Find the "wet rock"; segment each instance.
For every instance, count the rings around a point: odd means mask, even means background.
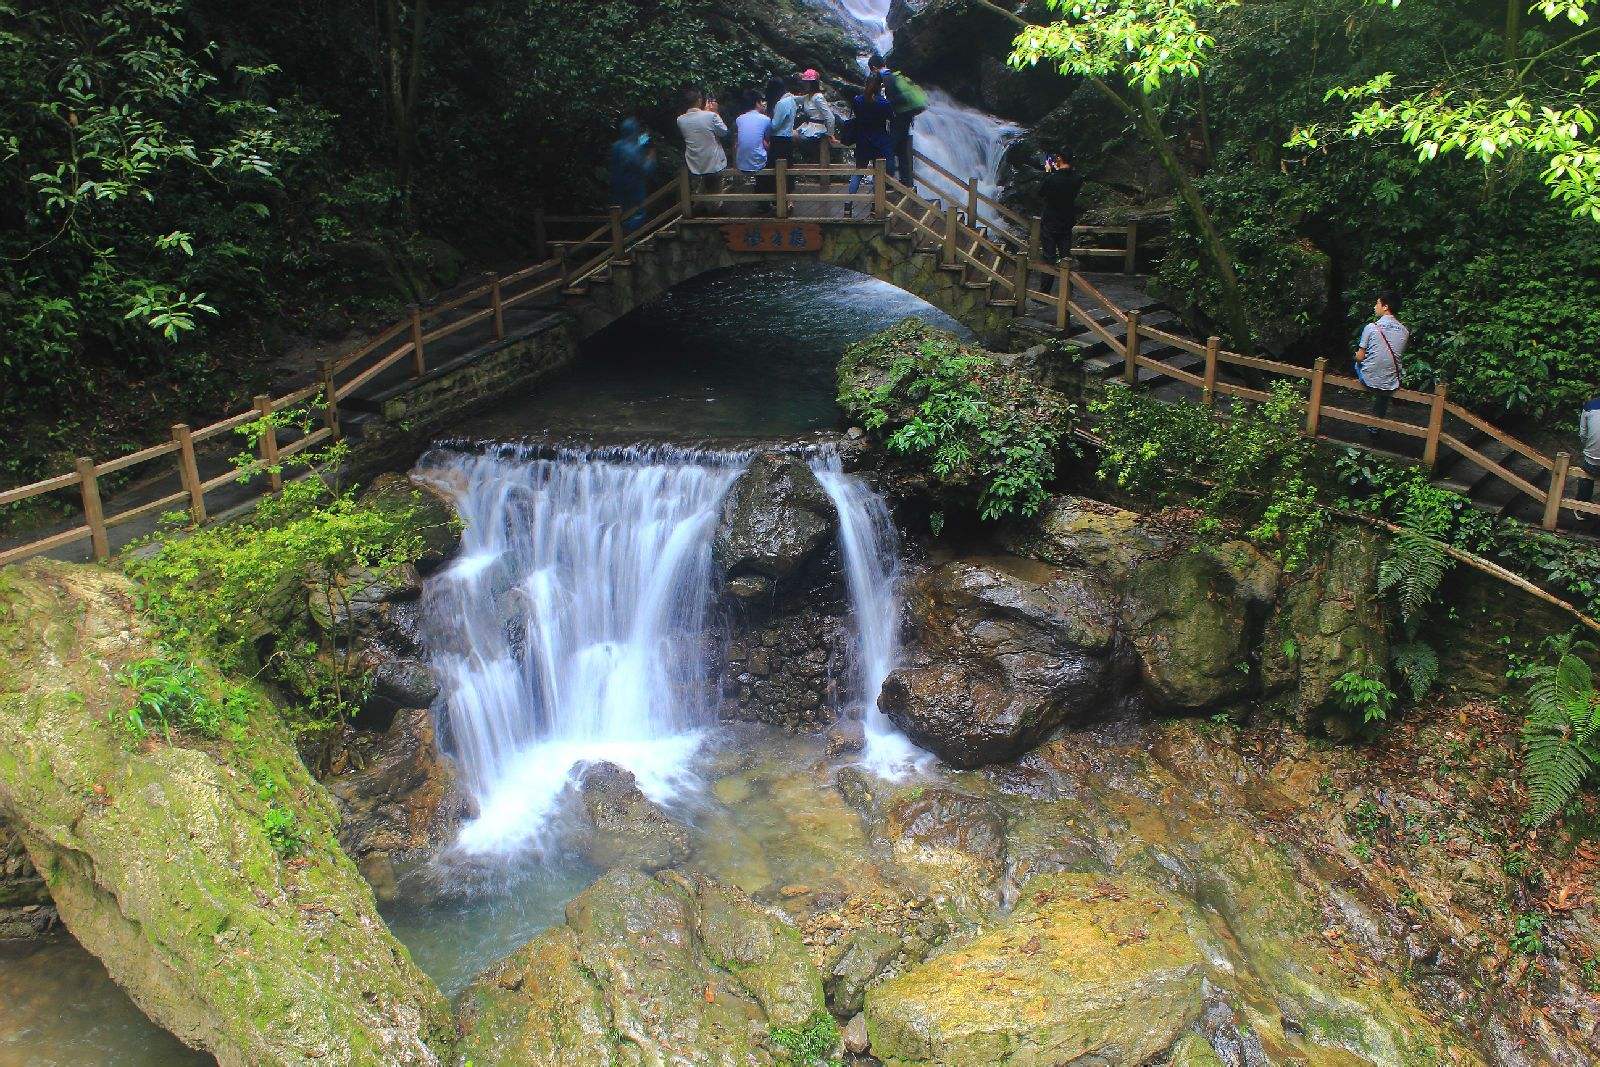
[[[335,838],[337,807],[303,768],[276,708],[251,689],[241,744],[189,746],[182,735],[135,747],[115,728],[130,695],[111,680],[124,663],[157,655],[154,639],[139,624],[131,586],[111,569],[35,562],[0,573],[0,762],[0,813],[20,836],[37,868],[50,870],[50,891],[65,925],[150,1017],[192,1046],[212,1051],[223,1065],[289,1063],[431,1065],[452,1042],[448,1009],[441,995],[384,927],[370,893]],[[264,818],[271,809],[285,813],[302,843],[290,860]],[[204,677],[215,677],[208,663],[195,660]]]
[[[460,1064],[607,1065],[618,1063],[769,1065],[787,1061],[769,1042],[769,1027],[804,1027],[823,1006],[821,981],[795,930],[766,913],[741,892],[702,878],[666,872],[654,878],[632,871],[614,870],[568,904],[565,925],[550,929],[490,970],[462,996]]]
[[[1332,683],[1348,671],[1388,679],[1389,643],[1381,596],[1377,592],[1378,569],[1385,553],[1384,541],[1371,531],[1358,531],[1339,538],[1326,556],[1287,586],[1267,623],[1263,640],[1261,670],[1265,690],[1305,730],[1319,730],[1338,737],[1352,736],[1363,726],[1358,717],[1344,708],[1332,691]]]
[[[958,561],[945,565],[919,579],[911,595],[911,613],[918,626],[917,658],[888,676],[879,705],[912,739],[955,766],[970,767],[1013,758],[1065,723],[1104,715],[1127,674],[1115,648],[1115,603],[1104,586],[1080,572],[1058,570],[1013,556]]]
[[[425,708],[402,711],[384,733],[347,730],[330,755],[330,775],[324,782],[340,808],[339,840],[368,877],[380,899],[388,899],[384,889],[393,890],[392,861],[427,851],[445,840],[464,816],[467,804],[459,792],[452,764],[438,751],[432,714]]]
[[[853,1055],[864,1055],[871,1049],[870,1040],[864,1015],[858,1012],[850,1019],[843,1032],[843,1044],[846,1051]]]
[[[843,618],[825,601],[821,610],[802,605],[786,611],[742,614],[734,620],[720,673],[723,702],[720,712],[722,718],[771,723],[793,729],[817,729],[833,723],[840,700],[840,684],[846,674],[846,628]]]
[[[1117,583],[1125,579],[1140,565],[1171,553],[1175,546],[1170,536],[1143,523],[1139,514],[1086,498],[1062,495],[1050,498],[1031,519],[1012,523],[1003,530],[1000,538],[1009,551],[1060,567],[1086,569]]]
[[[0,940],[36,936],[47,932],[54,924],[56,917],[45,882],[34,867],[20,837],[0,818]]]
[[[842,947],[834,956],[824,976],[824,987],[829,1010],[838,1017],[859,1016],[864,1004],[867,989],[922,962],[949,933],[948,923],[938,919],[919,919],[890,927],[867,926],[854,930],[844,939]]]
[[[367,672],[371,685],[365,707],[377,722],[388,721],[402,708],[430,708],[438,696],[440,688],[429,664],[419,657],[396,652],[384,643],[374,642],[363,647],[359,662]]]
[[[836,723],[826,732],[826,755],[828,759],[835,759],[848,754],[862,751],[865,746],[864,724],[858,719],[848,719]]]
[[[423,549],[415,563],[423,574],[431,573],[456,554],[461,544],[462,523],[454,502],[441,487],[430,482],[392,473],[384,473],[375,478],[360,496],[360,502],[394,516],[403,517],[406,527],[421,537]]]
[[[1004,814],[990,801],[951,789],[941,788],[914,788],[886,805],[883,832],[895,862],[925,883],[931,895],[964,918],[977,919],[998,905],[1005,864],[1006,830]]]
[[[599,762],[588,767],[580,778],[580,791],[590,824],[588,832],[582,835],[581,848],[592,863],[604,869],[621,868],[654,871],[686,862],[690,854],[689,838],[684,830],[644,796],[631,772],[608,762]]]
[[[1204,958],[1189,929],[1201,921],[1182,901],[1141,878],[1067,874],[1042,877],[1029,884],[1006,923],[867,992],[865,1014],[874,1055],[886,1063],[976,1067],[1004,1063],[1139,1065],[1166,1049],[1201,1016]]]
[[[362,567],[354,568],[329,582],[313,580],[307,582],[307,607],[314,623],[324,632],[342,640],[350,640],[363,633],[374,633],[387,623],[392,604],[397,601],[413,600],[421,594],[421,577],[416,567],[407,562],[377,571]]]
[[[815,475],[801,458],[768,452],[756,458],[734,484],[725,500],[713,544],[713,558],[730,579],[758,575],[778,584],[795,575],[833,535],[838,521],[832,503]]]

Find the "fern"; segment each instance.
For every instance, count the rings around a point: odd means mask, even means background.
[[[1418,703],[1432,688],[1438,679],[1440,667],[1436,651],[1428,644],[1418,639],[1395,645],[1391,651],[1391,667],[1404,683],[1413,704]]]
[[[1594,646],[1584,642],[1561,641],[1556,647],[1557,661],[1528,667],[1525,676],[1532,680],[1528,695],[1530,709],[1523,725],[1524,777],[1531,796],[1530,822],[1539,826],[1551,820],[1566,806],[1600,766],[1600,694],[1596,693],[1592,671],[1577,653],[1582,650],[1594,651]]]

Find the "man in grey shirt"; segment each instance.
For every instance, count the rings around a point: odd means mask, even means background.
[[[1387,416],[1393,393],[1400,388],[1403,371],[1402,359],[1409,337],[1409,331],[1396,317],[1398,297],[1386,291],[1375,300],[1374,310],[1377,320],[1364,327],[1355,356],[1355,373],[1364,386],[1374,393],[1373,414],[1380,419]],[[1368,427],[1368,436],[1377,436],[1378,430]]]
[[[684,102],[687,108],[676,120],[685,144],[685,162],[690,174],[694,192],[714,194],[722,191],[723,177],[729,163],[721,140],[729,135],[729,128],[719,113],[716,101],[707,99],[703,91],[691,88],[685,92]],[[712,204],[713,211],[720,205]]]
[[[1587,502],[1593,499],[1595,480],[1600,478],[1600,396],[1585,403],[1580,413],[1579,432],[1581,447],[1580,466],[1589,477],[1581,479],[1576,495],[1578,499]],[[1594,516],[1580,512],[1577,517],[1586,522],[1594,522]]]

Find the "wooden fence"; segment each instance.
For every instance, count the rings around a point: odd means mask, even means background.
[[[942,265],[990,287],[989,302],[1021,316],[1039,313],[1063,332],[1076,320],[1123,357],[1125,381],[1134,383],[1140,367],[1195,386],[1207,407],[1220,395],[1260,401],[1267,392],[1219,379],[1219,368],[1229,366],[1309,383],[1306,433],[1317,437],[1324,420],[1342,421],[1418,438],[1429,470],[1448,448],[1543,506],[1543,526],[1554,529],[1561,508],[1600,516],[1600,505],[1565,496],[1569,481],[1590,477],[1563,452],[1550,458],[1448,399],[1443,383],[1430,393],[1402,389],[1393,394],[1396,403],[1426,408],[1420,423],[1372,415],[1337,403],[1338,395],[1370,396],[1357,380],[1328,372],[1325,358],[1309,368],[1222,350],[1215,336],[1204,344],[1142,324],[1138,310],[1123,310],[1072,267],[1042,261],[1038,220],[1023,216],[918,152],[916,156],[932,198],[887,175],[882,159],[869,168],[834,165],[825,144],[819,164],[775,164],[773,192],[696,193],[687,171],[649,196],[640,208],[643,224],[630,231],[619,207],[602,216],[537,216],[535,239],[537,262],[433,305],[412,308],[407,316],[344,356],[318,365],[317,381],[280,397],[256,396],[250,408],[200,429],[175,424],[166,441],[105,462],[82,456],[70,472],[0,492],[0,506],[77,488],[83,523],[0,553],[0,565],[87,540],[96,560],[110,556],[109,530],[147,515],[181,507],[197,525],[208,519],[207,495],[239,478],[232,465],[205,477],[196,449],[276,412],[321,406],[320,427],[304,433],[266,428],[257,441],[258,457],[268,466],[340,436],[340,411],[352,396],[385,376],[419,378],[429,372],[429,345],[474,330],[485,344],[506,337],[505,311],[548,297],[583,292],[584,283],[615,266],[627,265],[630,249],[671,226],[698,221],[696,217],[744,204],[770,206],[777,218],[791,217],[797,208],[860,207],[889,231],[910,237],[920,250],[938,252]],[[107,475],[164,464],[175,466],[179,489],[109,514],[102,503],[101,482]],[[1537,486],[1469,446],[1457,424],[1490,436],[1549,474],[1548,486]],[[1115,257],[1130,273],[1136,265],[1138,232],[1133,226],[1078,226],[1074,235],[1121,237],[1118,246],[1075,246],[1074,257]],[[1143,340],[1156,340],[1205,358],[1201,375],[1140,354]],[[871,181],[868,191],[851,194],[834,186],[857,176]],[[551,239],[550,226],[577,226],[578,237]],[[266,478],[268,492],[281,489],[281,475]]]

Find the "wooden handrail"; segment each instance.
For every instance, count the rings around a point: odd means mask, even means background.
[[[888,227],[903,219],[914,241],[921,235],[941,245],[944,261],[1012,296],[1016,315],[1025,314],[1032,302],[1045,304],[1060,329],[1073,317],[1124,358],[1124,375],[1131,384],[1139,367],[1193,385],[1206,396],[1224,395],[1261,401],[1267,392],[1217,379],[1216,366],[1224,364],[1312,382],[1306,432],[1317,435],[1321,418],[1347,422],[1425,439],[1430,469],[1440,447],[1450,449],[1542,506],[1544,526],[1552,529],[1562,508],[1600,516],[1600,505],[1566,497],[1565,486],[1592,477],[1562,454],[1551,458],[1450,400],[1441,391],[1396,390],[1394,400],[1428,406],[1426,426],[1375,416],[1328,403],[1328,390],[1366,394],[1358,380],[1327,373],[1324,359],[1313,370],[1259,356],[1230,352],[1142,324],[1138,312],[1123,309],[1076,270],[1033,259],[1036,223],[918,151],[914,159],[963,195],[942,210],[909,184],[884,174],[883,167],[787,166],[784,200],[805,203],[872,203],[875,215]],[[88,539],[98,559],[109,555],[108,529],[183,502],[196,523],[207,520],[205,493],[237,480],[233,469],[203,480],[195,460],[195,446],[228,433],[269,412],[298,408],[324,396],[329,402],[321,428],[279,445],[273,433],[262,435],[262,458],[274,462],[338,436],[338,404],[410,355],[415,375],[425,369],[422,346],[487,322],[493,340],[505,337],[504,309],[580,285],[613,265],[636,246],[686,218],[692,205],[721,201],[778,203],[778,193],[691,194],[682,177],[650,193],[630,215],[644,214],[645,222],[626,233],[618,209],[605,216],[553,216],[538,212],[538,261],[439,303],[418,308],[342,357],[322,363],[318,381],[276,398],[260,397],[252,408],[197,429],[176,425],[169,440],[102,462],[80,459],[73,471],[0,491],[0,506],[77,487],[84,507],[85,524],[0,552],[0,565]],[[103,476],[175,456],[181,489],[112,514],[103,513],[99,484]],[[1543,489],[1486,456],[1443,427],[1445,416],[1455,418],[1551,474],[1551,487]],[[1148,338],[1207,358],[1207,372],[1202,376],[1140,353],[1140,342]],[[1130,271],[1137,248],[1137,224],[1120,226],[1091,225],[1074,228],[1087,234],[1123,234],[1125,248],[1074,248],[1074,254],[1121,255]],[[996,239],[975,216],[977,205],[988,205],[1026,235],[1026,246],[1008,232]],[[550,242],[543,237],[546,224],[594,224],[596,229],[576,241]],[[831,192],[831,182],[857,175],[875,177],[871,193]],[[1124,327],[1122,339],[1101,323],[1079,294],[1085,295]],[[1059,279],[1055,294],[1032,289],[1029,278],[1034,273]],[[797,178],[819,178],[823,192],[795,192],[792,187]],[[483,298],[490,306],[460,312]]]

